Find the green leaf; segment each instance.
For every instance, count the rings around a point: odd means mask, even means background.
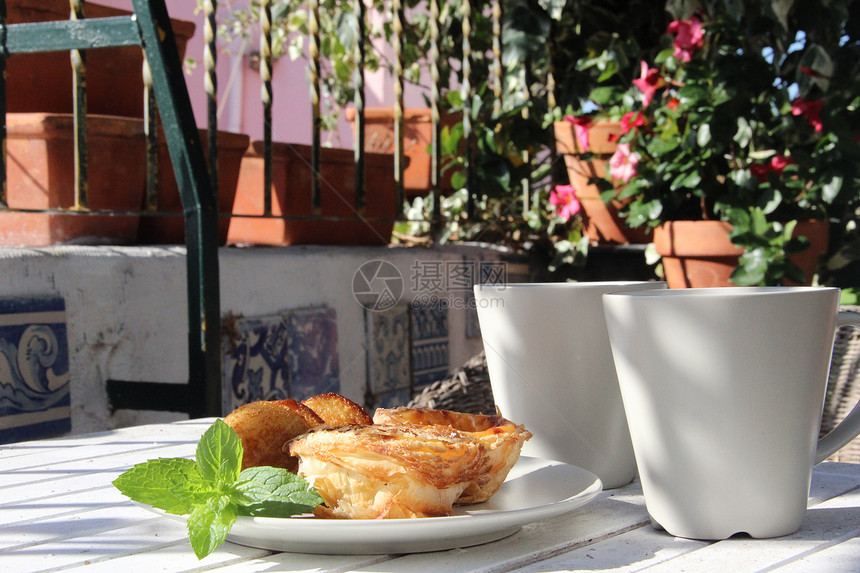
[[[709,124],[705,123],[705,124],[700,125],[697,131],[697,142],[698,146],[703,148],[708,146],[711,140],[711,132]]]
[[[759,201],[763,213],[768,214],[772,213],[781,205],[783,197],[779,190],[774,189],[770,189],[765,191]]]
[[[187,520],[187,529],[192,548],[199,560],[210,554],[225,541],[226,537],[237,517],[236,506],[227,495],[212,497],[206,504],[195,507]]]
[[[737,130],[733,138],[734,141],[743,148],[747,148],[752,139],[753,133],[752,127],[747,119],[743,117],[739,117],[737,121]]]
[[[119,491],[134,501],[146,504],[173,514],[187,514],[195,503],[197,493],[208,491],[207,484],[202,480],[196,462],[182,458],[154,459],[137,465],[125,472],[112,482]]]
[[[461,168],[457,171],[454,171],[451,175],[451,184],[454,189],[461,189],[465,188],[467,181],[467,174],[465,170]]]
[[[763,249],[747,249],[740,258],[738,267],[731,274],[730,279],[734,284],[742,286],[757,285],[763,283],[768,265],[767,255]]]
[[[822,198],[826,203],[831,204],[838,197],[843,185],[843,178],[840,176],[835,176],[827,180],[822,183]]]
[[[281,468],[265,467],[252,467],[243,471],[234,485],[236,494],[234,498],[240,506],[238,511],[243,515],[278,517],[287,517],[295,514],[309,512],[325,501],[305,480]]]
[[[232,483],[237,479],[241,470],[243,451],[241,442],[234,430],[221,420],[219,418],[204,434],[198,444],[196,455],[197,464],[201,475],[205,480],[221,481],[225,483]]]

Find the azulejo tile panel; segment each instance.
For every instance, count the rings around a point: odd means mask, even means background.
[[[71,432],[70,399],[70,379],[65,306],[63,298],[47,297],[0,298],[0,443],[38,439]]]
[[[288,341],[290,373],[290,397],[301,400],[317,394],[340,391],[336,314],[334,309],[328,308],[293,311],[290,316]]]
[[[336,391],[340,389],[337,347],[336,315],[333,309],[316,308],[286,311],[266,316],[225,319],[222,352],[224,396],[223,411],[227,413],[241,404],[259,400],[276,400],[290,398],[301,400],[320,393]]]
[[[368,381],[371,392],[375,394],[411,387],[410,372],[410,327],[409,307],[405,305],[398,305],[384,312],[366,310],[368,353]]]
[[[262,400],[276,400],[288,398],[288,380],[289,374],[287,344],[288,328],[288,314],[261,317],[233,319],[224,322],[231,328],[225,329],[222,357],[222,368],[225,385],[225,403],[223,409],[226,413],[244,403]]]
[[[411,307],[412,313],[411,327],[412,341],[412,349],[411,353],[412,365],[413,391],[418,392],[424,387],[447,375],[449,367],[449,347],[448,310],[445,305],[432,304],[424,305],[416,304]]]

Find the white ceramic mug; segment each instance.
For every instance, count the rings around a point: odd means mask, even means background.
[[[789,534],[799,529],[806,509],[812,468],[860,433],[860,408],[856,408],[833,432],[819,443],[818,437],[836,324],[860,324],[860,316],[846,312],[838,316],[839,290],[835,288],[801,287],[732,287],[609,294],[603,296],[607,325],[647,509],[655,525],[676,536],[700,539],[724,539],[741,531],[759,539]]]
[[[667,288],[662,282],[597,282],[593,283],[530,283],[474,286],[479,320],[494,399],[503,416],[526,426],[535,436],[524,445],[523,454],[566,462],[590,471],[600,478],[605,488],[621,487],[635,478],[636,467],[611,354],[601,302],[602,294],[614,291]]]

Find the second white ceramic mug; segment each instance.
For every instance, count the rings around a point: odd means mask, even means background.
[[[535,436],[524,445],[523,454],[566,462],[590,471],[600,478],[605,488],[620,487],[632,481],[636,473],[635,461],[609,345],[601,298],[607,292],[667,288],[663,282],[594,282],[590,283],[526,283],[495,285],[478,285],[474,287],[479,320],[494,399],[504,416],[527,427]]]
[[[856,409],[822,442],[817,442],[836,324],[860,324],[860,317],[846,313],[837,319],[838,288],[791,287],[732,287],[607,294],[603,297],[608,329],[648,512],[656,525],[677,536],[701,539],[723,539],[742,532],[761,538],[786,535],[799,529],[807,506],[812,466],[836,451],[860,432],[860,409]]]

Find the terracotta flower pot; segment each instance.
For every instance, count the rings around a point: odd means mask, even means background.
[[[73,113],[72,70],[68,51],[10,55],[7,61],[7,108],[9,112],[36,112]],[[133,117],[143,117],[143,84],[142,75],[143,55],[140,46],[87,50],[87,113]],[[69,19],[70,5],[68,0],[7,0],[7,24],[64,20]],[[180,57],[184,57],[185,48],[195,29],[194,22],[171,20]],[[84,7],[85,18],[98,18],[128,15],[132,12],[87,2]]]
[[[596,185],[589,183],[589,179],[606,177],[608,160],[616,150],[615,139],[622,134],[620,123],[616,122],[596,123],[589,128],[589,145],[587,149],[579,149],[573,124],[567,121],[554,122],[554,128],[557,152],[563,154],[569,179],[582,206],[582,217],[585,233],[594,244],[611,244],[650,243],[650,231],[628,228],[617,212],[625,204],[620,200],[614,199],[607,205],[601,198],[601,193]],[[586,161],[581,157],[584,152],[592,152],[595,157]],[[618,183],[615,189],[620,190],[624,183]]]
[[[228,216],[219,218],[218,229],[220,245],[226,244],[229,225],[229,215],[232,213],[241,164],[251,139],[245,134],[218,131],[218,208],[219,214]],[[158,211],[182,213],[183,208],[166,142],[159,133],[157,162],[158,166],[157,179],[157,205]],[[185,244],[185,217],[153,216],[143,216],[140,221],[138,239],[139,243],[162,244]],[[208,141],[207,130],[201,128],[200,136],[204,153],[208,160]]]
[[[676,221],[665,223],[654,230],[654,241],[657,253],[661,255],[664,273],[669,288],[687,288],[735,286],[728,279],[737,266],[743,249],[732,243],[729,237],[731,224],[721,221]],[[807,281],[811,281],[818,265],[818,258],[827,251],[829,226],[828,221],[799,221],[794,234],[805,236],[810,240],[810,248],[789,258],[802,270]]]
[[[7,149],[7,197],[9,207],[15,209],[68,209],[74,207],[74,153],[73,120],[72,115],[38,114],[8,114],[6,118],[8,134]],[[88,164],[88,199],[90,210],[137,211],[141,205],[145,173],[145,146],[142,121],[138,119],[90,115],[87,120]],[[84,244],[129,244],[136,240],[139,217],[134,216],[84,215],[1,212],[0,217],[0,245],[42,246],[67,243]]]
[[[404,194],[409,198],[427,195],[431,188],[431,155],[427,150],[432,141],[432,129],[431,110],[427,108],[406,108],[404,112],[404,154],[408,159],[408,164],[404,170]],[[389,154],[393,153],[395,147],[393,111],[391,107],[371,107],[365,109],[365,150],[372,153]],[[441,127],[454,125],[460,121],[461,114],[442,114]],[[439,187],[444,191],[451,191],[451,173],[445,173]],[[347,108],[345,114],[355,134],[355,112],[354,108]]]
[[[243,159],[228,237],[228,244],[284,245],[303,244],[372,245],[389,244],[397,211],[396,190],[393,175],[393,155],[368,154],[365,159],[366,207],[361,214],[355,208],[354,154],[352,150],[321,148],[321,212],[315,216],[312,209],[311,188],[311,147],[304,145],[273,142],[272,157],[272,213],[276,216],[286,216],[291,218],[254,218],[246,215],[263,215],[264,206],[263,143],[255,140]]]

